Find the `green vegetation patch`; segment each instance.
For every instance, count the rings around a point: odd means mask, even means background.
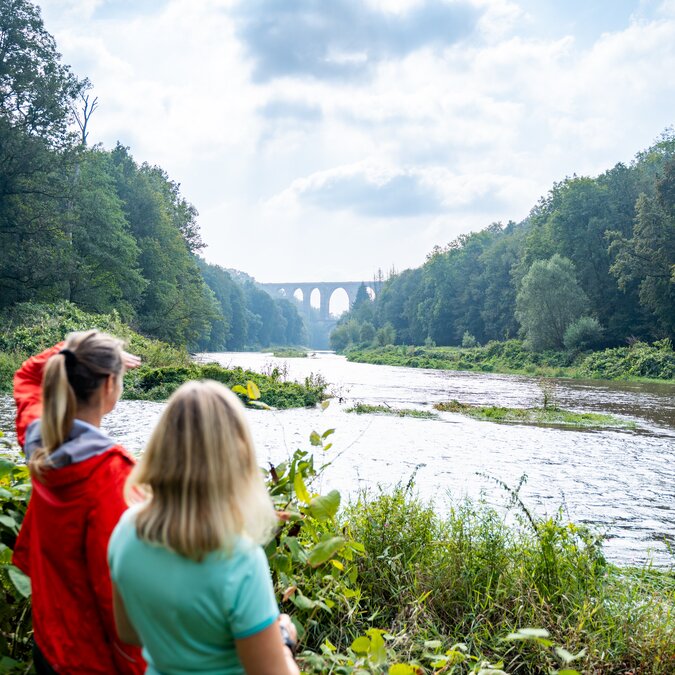
[[[670,570],[659,571],[650,566],[622,568],[607,563],[603,555],[602,538],[586,527],[565,521],[562,509],[555,517],[540,517],[528,510],[516,490],[503,486],[515,517],[505,521],[504,514],[482,500],[461,500],[440,514],[429,499],[416,494],[413,480],[390,491],[363,492],[344,509],[339,491],[317,492],[334,429],[312,432],[306,445],[319,455],[299,449],[283,462],[264,470],[268,489],[277,508],[286,512],[266,550],[281,608],[292,615],[300,636],[299,666],[309,675],[332,672],[422,675],[481,672],[539,675],[543,673],[641,673],[645,675],[672,675],[675,658],[675,578]],[[26,673],[30,656],[30,585],[26,577],[9,563],[17,532],[26,511],[30,489],[28,470],[0,457],[0,549],[0,626],[5,636],[0,653]]]
[[[515,423],[535,425],[550,425],[589,428],[612,428],[635,429],[636,423],[607,414],[593,413],[580,413],[564,410],[556,407],[512,408],[493,406],[478,406],[462,403],[456,400],[434,404],[434,408],[440,411],[459,413],[479,420],[506,423]]]
[[[289,347],[281,347],[279,348],[273,348],[272,350],[273,356],[280,358],[308,358],[308,352],[304,349]]]
[[[352,349],[345,353],[349,361],[374,364],[462,371],[494,372],[552,377],[562,377],[617,380],[647,380],[672,381],[675,377],[675,353],[668,339],[655,342],[651,345],[639,341],[629,346],[582,354],[560,351],[531,351],[521,340],[493,341],[482,347],[472,348],[392,345],[374,348]]]
[[[211,379],[222,383],[231,388],[237,385],[245,387],[250,380],[258,386],[260,393],[259,400],[269,406],[281,409],[313,406],[326,398],[327,383],[319,376],[307,377],[303,383],[283,380],[275,374],[265,375],[240,368],[226,368],[214,363],[200,365],[176,366],[157,368],[141,368],[128,372],[125,379],[124,399],[160,401],[166,399],[183,383],[195,379]]]
[[[435,412],[405,408],[395,408],[384,405],[372,405],[361,403],[356,403],[355,405],[345,410],[344,412],[360,414],[384,414],[402,417],[411,417],[429,419],[433,419],[439,417]]]
[[[312,406],[326,398],[327,383],[319,376],[307,377],[303,384],[285,380],[276,369],[269,376],[238,368],[227,369],[215,364],[195,364],[186,350],[178,349],[160,341],[144,337],[122,322],[116,311],[109,314],[89,314],[67,301],[54,304],[23,303],[4,313],[0,327],[0,393],[11,393],[14,373],[25,359],[46,349],[64,339],[68,333],[96,328],[125,340],[129,351],[141,357],[143,364],[140,368],[128,372],[125,377],[123,398],[130,400],[144,400],[161,401],[167,398],[184,382],[195,379],[213,379],[231,387],[252,381],[260,388],[260,402],[276,408],[286,408]]]

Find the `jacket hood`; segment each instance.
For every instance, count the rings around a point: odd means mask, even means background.
[[[67,440],[50,455],[50,463],[52,468],[59,469],[74,464],[82,462],[105,452],[117,444],[98,428],[79,419],[75,419]],[[42,444],[40,420],[36,420],[27,427],[25,440],[24,451],[27,460]]]

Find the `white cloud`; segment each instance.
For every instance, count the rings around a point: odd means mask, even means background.
[[[524,11],[522,0],[466,0],[478,14],[475,31],[461,42],[418,42],[414,49],[387,47],[368,68],[368,78],[305,77],[288,75],[255,83],[249,51],[242,42],[235,16],[243,4],[234,0],[168,0],[128,11],[103,12],[103,0],[44,0],[46,25],[77,74],[91,78],[101,104],[91,123],[91,140],[110,146],[118,139],[130,145],[135,158],[162,165],[198,208],[209,259],[269,281],[287,276],[289,267],[298,279],[371,277],[373,269],[419,265],[434,244],[444,244],[462,232],[486,226],[493,220],[521,219],[554,181],[572,173],[594,173],[629,159],[675,120],[675,0],[658,3],[635,1],[634,17],[619,30],[603,33],[589,45],[574,34],[537,35],[537,2]],[[440,0],[369,0],[369,12],[386,12],[400,22],[423,7],[440,6]],[[354,59],[364,51],[358,46],[332,55]]]

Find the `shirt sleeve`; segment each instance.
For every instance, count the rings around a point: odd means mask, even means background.
[[[240,579],[230,614],[230,626],[234,639],[242,639],[260,632],[276,621],[279,615],[279,609],[276,601],[268,562],[263,550],[260,546],[256,546],[246,556],[242,564],[245,568],[245,572]]]
[[[41,389],[43,373],[47,362],[51,357],[59,352],[65,343],[61,342],[37,355],[26,360],[16,372],[14,378],[14,397],[17,409],[16,424],[17,438],[19,445],[23,447],[25,439],[25,431],[29,424],[40,417],[42,412],[42,393]]]

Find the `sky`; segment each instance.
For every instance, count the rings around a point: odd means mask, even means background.
[[[420,266],[432,248],[497,221],[522,220],[554,182],[571,175],[596,175],[649,146],[675,119],[675,0],[39,0],[47,30],[53,34],[64,59],[80,77],[88,77],[101,104],[91,119],[89,141],[111,149],[117,141],[129,146],[135,159],[162,166],[198,210],[207,261],[246,272],[262,282],[371,280],[379,267],[386,272]]]

